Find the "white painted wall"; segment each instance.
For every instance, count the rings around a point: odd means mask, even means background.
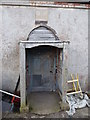
[[[55,9],[55,8],[53,9],[49,9],[49,26],[50,26],[54,29],[55,29],[58,35],[61,40],[68,40],[70,41],[69,52],[69,73],[77,74],[78,72],[80,80],[80,81],[82,84],[82,89],[88,89],[87,85],[86,85],[88,81],[87,78],[88,80],[88,10],[82,9],[65,9],[61,8]]]
[[[0,90],[2,87],[2,7],[0,7],[0,27],[1,25],[0,30]]]
[[[47,25],[53,28],[57,33],[61,41],[62,40],[70,40],[69,55],[69,74],[72,73],[77,74],[75,73],[79,73],[80,78],[80,82],[82,86],[82,89],[86,91],[88,83],[87,85],[88,79],[87,81],[88,75],[88,11],[87,9],[59,8],[48,8],[47,17],[48,15],[48,23]],[[18,7],[12,6],[3,6],[2,11],[2,15],[0,13],[0,19],[2,17],[2,42],[2,47],[3,53],[2,51],[3,57],[2,61],[3,71],[3,82],[2,80],[3,85],[3,89],[13,91],[15,87],[16,83],[18,79],[19,73],[19,47],[18,42],[22,40],[26,40],[30,31],[35,27],[35,14],[36,8],[32,7],[24,7],[16,6]],[[1,12],[1,8],[0,10]]]
[[[0,7],[0,89],[2,89],[2,7]],[[2,117],[2,100],[1,102],[2,98],[2,94],[0,92],[0,120]]]

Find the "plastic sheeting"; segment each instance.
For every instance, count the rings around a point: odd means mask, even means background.
[[[86,107],[86,106],[90,107],[90,100],[88,96],[86,95],[88,94],[83,94],[83,98],[81,98],[77,96],[72,95],[68,96],[67,97],[67,101],[69,104],[70,110],[68,111],[66,111],[69,116],[71,116],[75,113],[75,109],[82,108]]]

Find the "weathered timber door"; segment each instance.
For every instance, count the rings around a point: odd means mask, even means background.
[[[54,66],[55,62],[55,48],[48,46],[44,47],[46,46],[40,46],[42,47],[37,47],[30,50],[27,50],[27,64],[28,68],[27,75],[27,90],[30,91],[51,91],[55,89],[55,66],[54,68],[55,64]]]

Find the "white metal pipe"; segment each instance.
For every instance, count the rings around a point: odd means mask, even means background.
[[[11,93],[1,90],[0,91],[1,92],[7,94],[11,96],[13,96],[17,98],[21,98],[20,97]]]

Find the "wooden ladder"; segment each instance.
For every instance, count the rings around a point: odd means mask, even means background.
[[[67,95],[75,94],[80,93],[81,95],[82,96],[83,96],[81,88],[79,82],[79,78],[77,73],[76,78],[75,80],[74,77],[71,73],[71,76],[72,80],[68,80],[67,82],[68,84],[72,83],[73,87],[73,89],[71,89],[67,90]]]

